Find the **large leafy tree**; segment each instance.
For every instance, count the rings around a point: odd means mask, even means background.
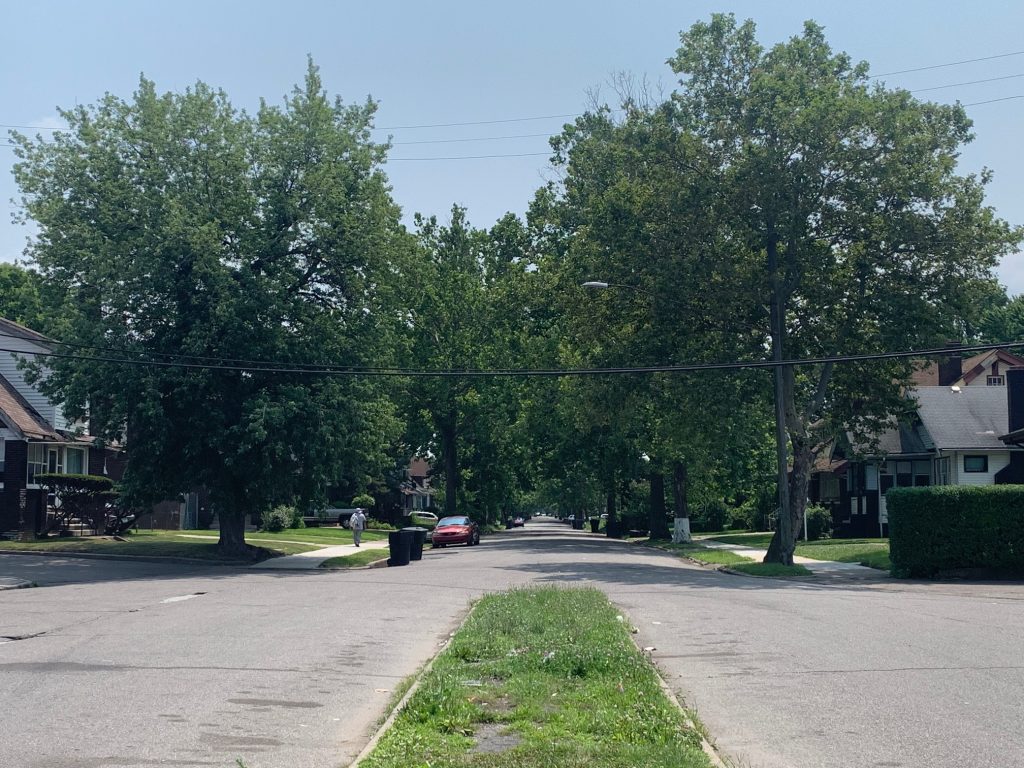
[[[707,23],[698,23],[681,36],[682,45],[669,64],[683,78],[672,100],[679,129],[700,139],[702,167],[715,184],[707,206],[731,247],[724,257],[735,269],[733,314],[746,318],[786,359],[877,352],[933,344],[963,329],[979,309],[975,299],[1000,257],[1014,248],[1020,236],[984,204],[984,187],[990,174],[961,175],[956,172],[957,152],[971,137],[971,124],[961,107],[918,101],[906,90],[891,90],[867,78],[868,67],[830,49],[819,26],[808,21],[800,35],[766,50],[757,41],[751,20],[739,25],[731,15],[716,15]],[[775,535],[768,559],[791,562],[798,520],[802,517],[811,465],[819,448],[839,428],[871,433],[897,405],[899,382],[909,374],[909,364],[784,367],[782,406],[792,462],[789,483],[790,540]],[[772,324],[768,307],[780,320]]]
[[[48,323],[47,303],[43,296],[43,288],[41,278],[38,272],[18,264],[2,263],[0,267],[0,316],[38,331],[45,331]]]
[[[285,368],[303,365],[375,366],[394,363],[391,351],[397,336],[394,292],[409,247],[380,165],[387,149],[368,138],[375,104],[346,105],[328,97],[311,62],[304,82],[279,107],[264,103],[254,116],[235,110],[225,94],[200,83],[184,92],[162,94],[145,78],[130,101],[113,96],[61,113],[69,127],[48,142],[18,137],[16,175],[28,211],[40,229],[29,252],[42,274],[66,297],[56,330],[91,359],[55,359],[44,387],[67,404],[71,416],[93,415],[92,431],[126,447],[128,461],[122,490],[133,504],[149,503],[197,485],[208,487],[221,523],[220,545],[226,552],[244,552],[244,517],[285,499],[316,504],[343,470],[373,474],[388,461],[384,451],[397,427],[388,397],[372,379],[236,368],[231,360],[273,361]],[[115,363],[100,358],[124,358],[153,364]],[[157,363],[191,363],[192,368]]]

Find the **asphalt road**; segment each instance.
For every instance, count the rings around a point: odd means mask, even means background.
[[[95,768],[162,765],[234,767],[238,757],[250,768],[330,767],[346,765],[363,747],[396,684],[428,660],[461,619],[473,598],[485,592],[531,582],[588,584],[603,589],[635,624],[671,686],[697,711],[719,747],[740,764],[754,768],[1024,766],[1024,586],[1013,584],[792,583],[732,576],[686,565],[667,555],[570,531],[563,525],[531,521],[525,529],[492,536],[479,547],[437,550],[409,567],[328,573],[279,573],[220,568],[0,555],[0,575],[33,579],[42,588],[0,592],[0,637],[23,637],[0,644],[0,766],[22,768]]]

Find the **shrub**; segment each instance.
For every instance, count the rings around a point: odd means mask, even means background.
[[[724,529],[728,515],[728,509],[722,500],[714,500],[700,505],[696,514],[691,517],[691,530],[695,532],[703,532],[720,531]]]
[[[291,519],[288,527],[291,529],[301,529],[306,527],[302,512],[298,508],[292,507],[291,510]]]
[[[901,577],[930,577],[940,573],[965,569],[984,569],[994,575],[1018,575],[1024,573],[1024,485],[1000,485],[996,486],[943,486],[892,489],[886,495],[890,532],[890,555],[894,575]]]
[[[366,528],[380,530],[396,530],[396,527],[390,524],[371,517],[368,517],[366,521]]]
[[[833,527],[833,523],[831,514],[829,510],[819,505],[808,505],[805,512],[807,521],[807,532],[808,540],[812,541],[831,538]]]
[[[753,528],[753,506],[749,501],[737,507],[733,507],[728,509],[728,527],[733,530],[747,530]]]
[[[350,506],[353,508],[361,508],[367,511],[372,510],[376,503],[374,497],[368,494],[359,494],[353,498]]]
[[[292,524],[296,511],[294,507],[282,505],[261,512],[260,527],[262,531],[274,533],[282,532]]]

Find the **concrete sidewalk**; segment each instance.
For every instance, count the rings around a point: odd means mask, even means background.
[[[800,556],[794,556],[794,563],[805,567],[817,576],[840,577],[861,580],[876,580],[890,578],[887,572],[853,563],[817,560]],[[768,550],[714,541],[709,539],[694,539],[694,542],[709,549],[728,551],[756,562],[762,562]]]
[[[251,566],[254,570],[307,570],[316,569],[325,561],[332,558],[351,555],[364,550],[385,549],[389,546],[388,540],[364,541],[359,548],[352,544],[328,546],[313,551],[269,559]]]

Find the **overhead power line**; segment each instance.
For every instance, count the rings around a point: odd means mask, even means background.
[[[970,106],[981,105],[1024,98],[1024,95],[1015,95],[1013,96],[1005,97],[981,101],[961,104],[961,106]]]
[[[491,154],[485,155],[461,156],[421,157],[388,157],[386,162],[399,161],[434,161],[483,159],[496,158],[530,157],[550,155],[550,152],[538,152],[534,153]]]
[[[1016,74],[958,83],[913,89],[909,92],[915,93],[971,85],[1019,78],[1024,77],[1024,73]]]
[[[871,77],[877,78],[894,75],[911,73],[916,72],[949,67],[965,64],[1023,55],[1024,51],[1019,51],[977,58],[944,63],[877,74]]]
[[[299,375],[437,378],[555,377],[667,373],[684,373],[721,370],[763,369],[784,366],[861,362],[917,357],[923,358],[942,355],[1024,347],[1024,340],[1006,343],[994,344],[966,345],[894,352],[820,357],[784,360],[780,362],[762,360],[699,364],[575,369],[416,369],[392,368],[366,369],[332,368],[308,368],[283,365],[264,367],[191,363],[106,357],[54,352],[32,352],[0,347],[0,351],[25,356],[74,360],[146,367],[239,371],[253,374],[260,373]]]

